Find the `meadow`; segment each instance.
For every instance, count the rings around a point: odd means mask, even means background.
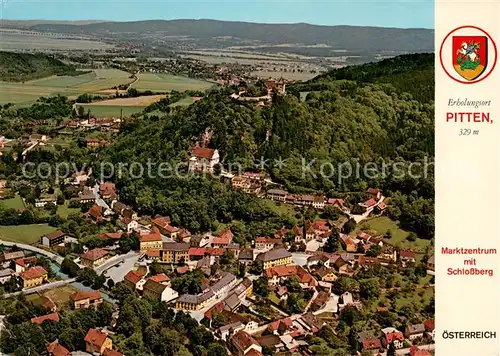
[[[35,101],[42,96],[51,96],[59,94],[69,96],[77,96],[84,93],[92,93],[123,84],[127,84],[133,81],[130,77],[130,73],[115,69],[98,69],[90,73],[72,77],[62,76],[53,76],[21,83],[4,82],[0,82],[0,104],[10,103],[19,104],[28,104]]]
[[[144,108],[144,106],[128,106],[106,105],[99,105],[91,104],[93,105],[86,104],[84,105],[77,105],[84,107],[86,111],[90,110],[91,114],[97,117],[128,117],[133,114],[141,112]]]
[[[204,90],[208,89],[214,85],[213,83],[206,81],[194,79],[186,77],[160,73],[140,73],[138,76],[139,80],[132,84],[132,87],[141,90],[164,91],[169,92],[173,90],[179,91],[194,90]]]
[[[47,224],[33,224],[31,225],[3,226],[0,226],[0,240],[2,240],[26,244],[32,244],[38,241],[42,235],[56,231],[56,228],[52,227]]]

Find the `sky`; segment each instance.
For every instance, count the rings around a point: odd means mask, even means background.
[[[9,20],[43,19],[48,20],[89,20],[132,21],[156,19],[208,19],[270,23],[293,23],[302,22],[321,25],[353,25],[410,28],[434,28],[434,0],[387,0],[383,1],[367,0],[325,0],[321,1],[275,0],[220,0],[216,1],[202,0],[107,0],[103,1],[93,0],[0,0],[1,10],[0,17]]]

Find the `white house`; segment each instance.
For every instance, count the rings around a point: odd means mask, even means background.
[[[215,167],[219,162],[220,157],[217,149],[212,149],[203,147],[195,146],[191,151],[191,156],[189,160],[188,168],[190,172],[200,172],[213,173]]]

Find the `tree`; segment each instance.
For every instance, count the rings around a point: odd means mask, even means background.
[[[350,218],[342,227],[342,231],[344,234],[348,234],[355,230],[356,226],[356,221],[352,218]]]
[[[225,347],[218,343],[212,343],[208,346],[207,355],[208,356],[226,356],[228,355],[227,351]]]
[[[360,293],[361,297],[365,299],[365,300],[369,300],[378,298],[380,295],[380,288],[379,284],[378,279],[374,278],[369,278],[371,279],[364,279],[359,282]]]
[[[269,293],[270,292],[267,278],[263,277],[259,277],[258,279],[254,280],[253,285],[253,292],[257,295],[265,298],[268,297]]]
[[[113,280],[114,279],[109,278],[107,281],[107,285],[109,289],[112,289],[114,287],[115,283]]]
[[[82,106],[78,106],[78,115],[81,119],[84,116],[85,112],[85,108]]]
[[[340,236],[338,230],[335,228],[333,228],[331,233],[326,242],[324,246],[324,250],[327,252],[333,253],[333,252],[337,251],[340,241]]]
[[[367,252],[366,250],[366,256],[371,257],[377,257],[381,252],[381,246],[379,245],[373,244]]]

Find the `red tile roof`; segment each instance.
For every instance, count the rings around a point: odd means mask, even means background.
[[[166,216],[167,217],[159,217],[152,220],[153,224],[157,225],[164,228],[165,227],[169,225],[171,220],[170,217]]]
[[[270,330],[278,330],[278,329],[280,325],[284,325],[287,329],[292,327],[293,322],[292,321],[290,318],[286,318],[278,320],[277,320],[271,323],[269,327]]]
[[[150,233],[152,234],[141,235],[139,239],[141,243],[142,242],[154,242],[163,241],[161,235],[158,233]]]
[[[386,334],[385,335],[386,340],[388,345],[395,341],[395,340],[404,341],[404,336],[402,332],[398,331],[393,331]]]
[[[367,207],[371,207],[377,204],[377,201],[373,199],[369,199],[369,200],[362,203],[363,206]]]
[[[227,249],[221,248],[209,248],[211,249],[206,249],[207,254],[209,254],[211,256],[222,256],[226,250]]]
[[[375,195],[377,195],[382,191],[378,188],[368,188],[367,191],[367,193]]]
[[[108,337],[106,333],[104,333],[99,330],[91,328],[92,329],[89,329],[84,339],[86,343],[89,343],[100,348],[102,347],[107,338]]]
[[[327,202],[329,204],[335,205],[337,204],[342,206],[344,203],[344,199],[334,198],[329,198]]]
[[[73,302],[77,302],[83,300],[88,299],[91,301],[97,300],[102,298],[101,293],[98,291],[79,291],[72,294],[71,294],[70,298]]]
[[[198,158],[211,159],[214,155],[215,151],[214,149],[199,147],[195,147],[191,150],[191,154],[196,157]]]
[[[381,348],[381,343],[379,339],[373,338],[369,338],[371,339],[367,339],[363,340],[363,348],[367,350],[373,349],[377,349]]]
[[[46,320],[50,320],[55,322],[59,322],[60,318],[59,319],[59,314],[56,312],[42,316],[33,318],[32,317],[31,322],[40,325]]]
[[[427,331],[433,331],[435,327],[435,321],[430,319],[426,320],[425,319],[424,325]]]
[[[117,240],[121,238],[122,234],[120,233],[115,233],[110,232],[106,233],[103,233],[98,236],[102,239],[112,239]]]
[[[189,266],[184,266],[182,267],[178,267],[176,268],[176,272],[179,274],[183,274],[188,272],[189,270]]]
[[[103,249],[97,248],[96,249],[90,250],[80,256],[82,257],[80,258],[92,261],[96,261],[105,256],[109,253]]]
[[[20,266],[25,268],[29,266],[29,265],[34,263],[38,260],[37,259],[36,257],[25,257],[27,258],[23,258],[15,260],[15,263]]]
[[[204,256],[205,254],[205,248],[200,248],[192,247],[194,248],[190,248],[188,252],[189,256]]]
[[[166,274],[163,273],[156,275],[148,278],[148,279],[159,283],[168,282],[170,280],[168,276]]]
[[[59,344],[57,340],[48,345],[47,348],[49,355],[54,356],[70,356],[70,352],[63,346]]]
[[[126,280],[131,283],[135,285],[142,279],[143,275],[143,274],[137,271],[129,271],[124,278]]]
[[[46,276],[48,274],[46,270],[42,267],[40,266],[34,266],[21,273],[20,272],[20,277],[24,280],[28,280],[32,279],[39,278]]]
[[[232,342],[241,350],[247,350],[250,346],[255,345],[259,345],[258,343],[251,335],[244,331],[240,331],[238,332],[232,336]]]
[[[414,259],[416,257],[416,253],[411,251],[400,251],[400,257],[405,258],[409,258]]]

